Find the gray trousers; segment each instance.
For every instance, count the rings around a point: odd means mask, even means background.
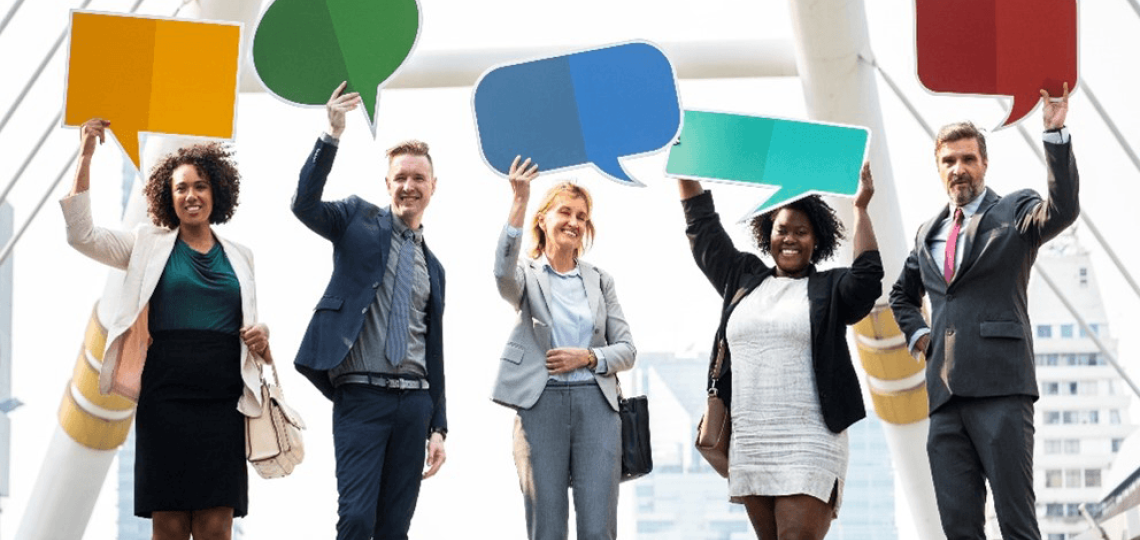
[[[973,398],[955,397],[931,414],[927,447],[941,523],[948,540],[984,540],[985,479],[989,480],[994,496],[995,509],[1003,538],[1007,540],[1041,540],[1037,521],[1033,478],[1034,410],[1032,397],[1021,395],[995,397]]]
[[[514,431],[514,457],[524,499],[528,539],[533,540],[565,540],[568,536],[569,501],[568,491],[572,486],[578,540],[614,540],[617,533],[617,508],[621,466],[621,421],[617,412],[612,409],[594,381],[568,383],[550,381],[535,406],[517,412]]]

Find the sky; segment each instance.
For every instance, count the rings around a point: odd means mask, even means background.
[[[382,91],[375,140],[361,116],[351,115],[325,197],[356,195],[383,204],[383,150],[400,139],[417,138],[430,142],[440,184],[424,219],[426,240],[447,269],[446,352],[449,412],[448,461],[438,476],[424,483],[412,537],[447,538],[464,532],[496,530],[502,538],[523,538],[523,515],[510,448],[512,413],[488,400],[501,348],[515,316],[492,287],[492,250],[510,205],[510,188],[483,163],[475,140],[470,88]],[[331,270],[331,246],[297,222],[288,209],[300,167],[325,123],[324,111],[290,106],[262,93],[240,96],[235,147],[243,178],[241,204],[233,221],[217,228],[219,234],[254,248],[261,319],[269,325],[286,395],[307,421],[306,460],[288,479],[265,481],[251,474],[250,517],[243,524],[248,538],[316,538],[329,536],[336,518],[329,403],[288,365]],[[92,304],[102,291],[107,269],[68,248],[56,200],[68,191],[69,171],[15,251],[12,394],[27,404],[12,414],[11,494],[0,502],[0,537],[14,536],[57,421],[55,415],[79,349]],[[574,178],[594,191],[597,238],[586,258],[612,273],[639,351],[704,351],[715,331],[720,301],[698,272],[689,255],[675,183],[663,177],[666,153],[625,160],[624,165],[646,188],[622,187],[585,168],[539,178],[538,189],[557,179]],[[732,0],[676,2],[582,0],[574,3],[423,0],[423,28],[417,51],[536,46],[565,47],[567,51],[634,39],[662,42],[792,38],[787,2]],[[1140,19],[1125,0],[1080,1],[1080,80],[1091,86],[1134,148],[1140,148],[1140,104],[1133,95],[1140,84]],[[1128,268],[1140,268],[1140,252],[1130,247],[1140,176],[1079,90],[1073,97],[1068,121],[1082,177],[1081,210],[1093,218]],[[992,98],[933,95],[922,89],[914,73],[913,0],[876,0],[865,3],[873,50],[877,60],[934,127],[963,118],[993,127],[1004,117],[1003,104]],[[928,137],[881,80],[877,81],[886,132],[872,134],[888,144],[899,209],[905,231],[877,231],[896,245],[882,245],[885,256],[900,257],[917,227],[946,204]],[[53,0],[26,2],[0,38],[0,108],[6,111],[77,4]],[[807,119],[802,83],[798,78],[680,81],[683,107]],[[0,186],[7,183],[63,102],[64,53],[57,55],[0,136]],[[1091,252],[1123,363],[1140,379],[1139,302],[1088,233],[1080,226],[1077,233]],[[987,185],[998,192],[1045,188],[1045,171],[1014,129],[990,134]],[[10,196],[17,224],[22,223],[76,146],[76,129],[55,129]],[[121,155],[110,143],[97,151],[92,178],[95,223],[110,227],[118,223]],[[114,464],[84,538],[111,539],[115,529]],[[733,221],[763,198],[757,189],[718,185],[712,187],[722,216]],[[139,12],[169,16],[178,0],[147,0]],[[129,0],[96,0],[88,9],[126,11]],[[1042,124],[1038,111],[1023,121],[1035,138]],[[900,538],[915,538],[900,506]],[[750,245],[742,227],[729,226],[739,247]],[[632,536],[632,519],[619,524],[622,537]],[[955,20],[964,38],[971,37],[968,22]],[[623,506],[633,501],[631,484],[622,491]],[[0,13],[6,13],[12,0],[1,0]]]

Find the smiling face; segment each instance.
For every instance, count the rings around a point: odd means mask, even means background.
[[[954,141],[946,142],[939,147],[936,155],[940,175],[951,202],[956,206],[962,206],[975,199],[984,189],[984,177],[989,162],[982,157],[977,139],[971,138],[965,138]]]
[[[401,218],[408,227],[415,229],[419,227],[424,212],[430,201],[436,186],[432,165],[425,156],[402,154],[391,158],[386,182],[387,188],[392,200],[391,208],[394,213]]]
[[[210,215],[213,209],[213,194],[211,186],[208,180],[199,174],[197,168],[190,164],[183,164],[174,170],[171,177],[172,186],[172,201],[175,214],[179,220],[182,227],[189,227],[208,226]]]
[[[546,212],[538,215],[538,225],[545,235],[547,249],[564,250],[572,251],[575,255],[581,253],[583,244],[590,218],[590,212],[586,200],[582,197],[575,197],[565,191],[556,196]]]
[[[783,277],[801,277],[810,265],[816,241],[816,236],[808,216],[802,211],[792,208],[783,208],[776,214],[772,228],[770,244],[770,252],[775,262],[777,269],[777,275]]]

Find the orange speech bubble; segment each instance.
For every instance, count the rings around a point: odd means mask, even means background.
[[[73,11],[63,125],[78,126],[90,118],[99,117],[110,120],[115,138],[138,169],[140,165],[138,134],[144,132],[233,139],[238,78],[241,24],[153,18]]]

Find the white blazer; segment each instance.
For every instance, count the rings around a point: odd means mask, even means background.
[[[84,192],[61,199],[61,205],[67,227],[67,242],[81,253],[103,264],[125,271],[120,307],[107,328],[107,337],[99,379],[100,393],[107,394],[113,392],[137,401],[143,367],[151,340],[147,326],[149,301],[165,268],[177,237],[177,231],[148,224],[139,225],[134,231],[117,231],[93,226],[89,194]],[[257,323],[256,298],[252,254],[249,249],[215,234],[232,266],[240,286],[243,327]],[[236,408],[246,416],[258,416],[261,412],[260,375],[254,358],[242,340],[240,360],[244,391]]]
[[[519,261],[522,236],[511,237],[504,226],[497,246],[494,271],[499,294],[518,311],[519,318],[503,350],[492,398],[496,402],[513,407],[527,409],[537,402],[550,376],[546,366],[546,352],[552,348],[552,315],[549,299],[551,292],[548,275],[536,260]],[[617,298],[613,276],[579,259],[578,265],[590,308],[594,315],[594,330],[589,347],[602,351],[606,364],[606,374],[594,373],[595,380],[612,408],[618,411],[618,395],[615,373],[633,368],[636,354],[629,327]]]

